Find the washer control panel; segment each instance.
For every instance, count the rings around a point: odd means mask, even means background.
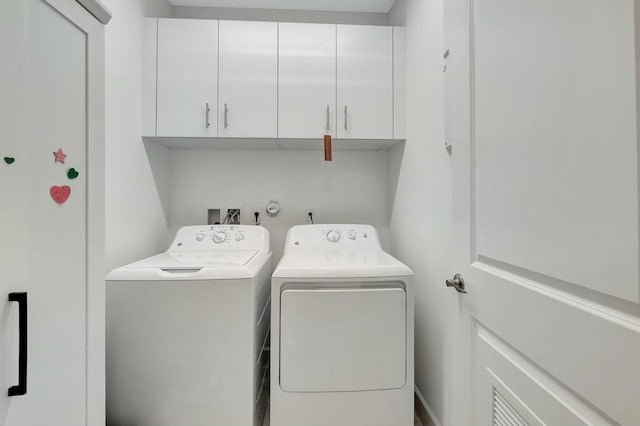
[[[261,226],[247,225],[208,225],[204,226],[190,226],[182,227],[177,233],[170,250],[215,250],[220,249],[231,250],[251,248],[256,249],[268,249],[269,239],[269,234],[267,230]]]

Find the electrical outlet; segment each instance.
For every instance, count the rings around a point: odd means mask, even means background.
[[[243,206],[243,224],[250,225],[261,225],[266,214],[263,207],[253,206]],[[255,213],[258,213],[257,221]]]
[[[305,224],[311,224],[318,223],[317,213],[315,208],[311,207],[307,207],[305,210],[305,214],[304,221]]]

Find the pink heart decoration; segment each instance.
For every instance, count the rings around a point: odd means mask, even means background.
[[[71,187],[66,185],[62,186],[54,186],[56,185],[50,187],[50,193],[52,197],[58,204],[62,204],[69,198],[71,191]]]

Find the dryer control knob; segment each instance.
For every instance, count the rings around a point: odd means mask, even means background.
[[[328,241],[334,243],[339,241],[341,236],[339,232],[334,230],[331,230],[330,232],[329,230],[326,236]]]
[[[236,241],[240,241],[244,240],[244,234],[240,233],[236,233],[235,235],[235,239]]]
[[[225,241],[227,237],[226,232],[224,231],[215,231],[213,235],[213,239],[214,243],[221,243]]]
[[[203,241],[205,238],[205,234],[203,233],[199,233],[197,234],[196,235],[196,241]]]

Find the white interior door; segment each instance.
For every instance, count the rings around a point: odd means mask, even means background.
[[[254,137],[277,138],[278,70],[278,23],[272,22],[219,21],[219,85],[218,120],[219,124],[218,137]]]
[[[104,366],[97,351],[103,351],[104,298],[98,299],[103,287],[95,278],[101,279],[105,268],[100,264],[103,228],[96,227],[102,221],[103,191],[100,186],[103,178],[93,178],[102,173],[104,125],[103,92],[103,27],[73,0],[21,0],[0,3],[0,55],[3,59],[0,68],[0,145],[2,160],[0,166],[0,227],[3,243],[0,248],[0,413],[0,426],[32,425],[77,426],[104,419]],[[51,187],[70,189],[68,197],[62,204],[53,200]],[[8,293],[26,293],[27,306],[8,301]],[[67,155],[63,163],[55,161],[54,153],[60,149]],[[7,389],[20,384],[17,395],[7,396]],[[18,334],[26,338],[26,351],[18,345]],[[25,314],[27,322],[19,325],[19,314]],[[68,174],[72,167],[79,173],[72,179]],[[19,366],[18,356],[23,356],[22,370]],[[97,238],[89,244],[88,233]],[[95,209],[94,196],[101,207]],[[89,388],[96,392],[87,398]]]
[[[279,23],[279,68],[278,137],[283,138],[320,138],[325,134],[336,136],[336,24]]]
[[[338,138],[355,139],[393,139],[393,40],[392,27],[355,25],[337,25],[337,68]]]
[[[217,137],[216,107],[218,99],[218,21],[190,19],[158,19],[157,78],[157,136],[208,137]]]
[[[638,161],[637,6],[633,0],[527,0],[516,2],[505,0],[455,1],[447,3],[445,17],[449,63],[447,69],[452,109],[449,132],[453,137],[454,211],[458,266],[465,279],[468,294],[450,294],[458,299],[452,371],[455,384],[450,412],[457,425],[484,424],[607,424],[640,425],[640,293],[638,269]]]

